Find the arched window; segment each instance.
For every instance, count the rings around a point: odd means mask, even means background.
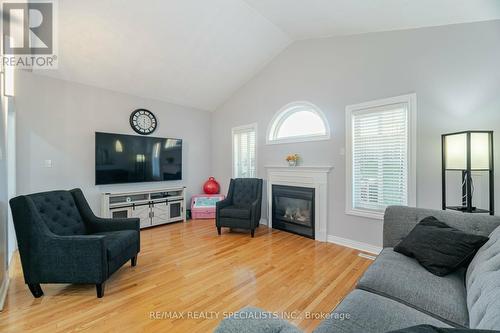
[[[269,128],[267,139],[267,143],[283,143],[296,142],[311,141],[329,139],[330,135],[330,131],[327,120],[319,108],[308,102],[295,102],[287,105],[278,112],[273,119]]]

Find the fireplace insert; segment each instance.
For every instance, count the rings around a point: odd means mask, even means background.
[[[272,185],[272,228],[290,232],[314,239],[315,235],[314,224],[315,226],[315,190],[311,188],[290,186],[278,185]]]

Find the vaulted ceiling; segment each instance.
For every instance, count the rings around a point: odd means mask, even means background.
[[[500,1],[496,0],[245,0],[293,39],[305,39],[354,34],[383,31],[398,30],[470,22],[491,20],[500,18]]]
[[[144,97],[156,99],[206,110],[213,110],[260,70],[274,57],[295,40],[321,37],[489,20],[500,18],[500,0],[143,0],[87,0],[83,1],[59,1],[59,70],[38,72],[44,75]]]

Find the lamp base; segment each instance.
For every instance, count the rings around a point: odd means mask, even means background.
[[[468,207],[466,206],[459,206],[455,207],[449,207],[453,209],[454,209],[458,211],[468,211]],[[476,211],[477,209],[477,207],[472,207],[472,211]]]
[[[472,210],[470,211],[467,210],[467,207],[461,206],[447,206],[446,209],[451,210],[453,210],[465,213],[491,213],[489,210],[477,208],[478,207],[472,207]]]

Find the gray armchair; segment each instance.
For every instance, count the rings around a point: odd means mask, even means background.
[[[10,204],[17,238],[25,282],[35,298],[41,297],[43,293],[40,283],[63,283],[96,284],[97,297],[103,297],[105,281],[129,259],[135,267],[140,248],[139,219],[103,219],[95,216],[84,197],[80,188],[69,191],[55,191],[19,196],[10,200]]]
[[[222,227],[246,229],[251,231],[251,236],[254,237],[255,230],[259,225],[261,214],[262,188],[263,179],[251,178],[238,178],[236,179],[231,179],[228,194],[225,200],[217,202],[216,211],[216,227],[220,236]]]

